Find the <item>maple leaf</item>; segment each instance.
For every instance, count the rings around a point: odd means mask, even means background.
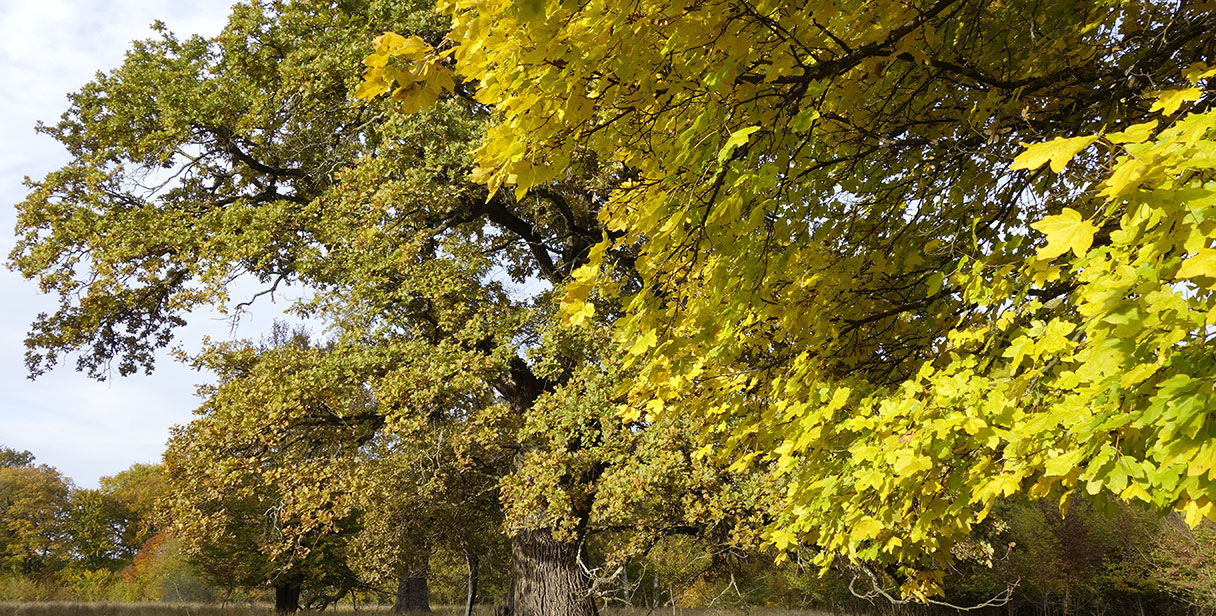
[[[1083,219],[1080,213],[1070,208],[1064,208],[1060,214],[1046,217],[1030,226],[1046,235],[1047,243],[1038,253],[1039,257],[1046,260],[1051,260],[1071,250],[1078,257],[1084,256],[1091,246],[1096,229],[1091,223]]]

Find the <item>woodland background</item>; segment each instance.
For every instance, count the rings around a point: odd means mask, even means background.
[[[31,453],[2,449],[4,467],[0,468],[0,601],[47,601],[213,603],[274,602],[271,579],[233,585],[231,571],[210,570],[190,560],[156,508],[167,490],[161,466],[138,465],[102,481],[98,490],[76,488],[52,468],[36,464]],[[1016,581],[1010,605],[1020,613],[1209,613],[1216,608],[1216,526],[1209,523],[1191,531],[1177,515],[1163,515],[1112,502],[1099,507],[1081,501],[1065,519],[1056,507],[1042,503],[1010,501],[1001,514],[1007,524],[998,538],[1008,546],[991,567],[961,567],[949,575],[949,596],[959,602],[985,602]],[[882,614],[894,608],[861,600],[848,590],[850,578],[837,570],[820,578],[817,568],[793,559],[775,566],[771,553],[758,549],[725,548],[683,537],[663,541],[644,557],[629,563],[613,583],[599,590],[603,607],[732,609],[782,608]],[[467,597],[467,564],[461,554],[441,548],[430,558],[427,580],[430,606],[461,606]],[[310,588],[302,603],[318,607],[340,598],[342,606],[391,606],[396,597],[397,579],[377,584],[346,579],[343,597],[332,588]],[[497,548],[481,556],[478,614],[506,604],[509,553],[500,538],[484,538]],[[903,608],[899,613],[950,612],[943,609]],[[1010,607],[988,610],[1004,614]]]

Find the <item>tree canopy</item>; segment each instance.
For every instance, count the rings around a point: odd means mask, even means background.
[[[810,545],[817,566],[847,563],[919,600],[941,592],[945,568],[1005,498],[1023,496],[1068,505],[1071,494],[1104,494],[1182,511],[1190,524],[1216,517],[1216,380],[1210,339],[1216,325],[1216,111],[1212,111],[1216,16],[1209,3],[1093,0],[665,1],[440,0],[438,12],[426,2],[301,0],[239,3],[219,37],[179,39],[167,32],[135,46],[122,66],[82,88],[59,123],[41,129],[66,145],[73,161],[29,186],[10,263],[61,302],[32,326],[27,361],[33,375],[76,353],[77,367],[99,378],[149,369],[193,308],[208,305],[235,312],[286,283],[309,289],[295,311],[325,320],[333,339],[323,345],[209,346],[194,360],[219,374],[199,420],[179,434],[169,472],[198,493],[217,481],[245,502],[208,505],[233,515],[288,512],[265,551],[271,570],[292,571],[301,545],[345,524],[354,509],[349,462],[367,444],[384,447],[381,488],[452,486],[497,472],[504,526],[512,539],[517,614],[594,614],[586,540],[594,534],[620,534],[625,556],[672,532],[747,536],[758,522],[779,553]],[[415,437],[442,452],[444,473],[405,476],[412,459],[390,451]],[[254,297],[230,298],[232,283],[243,276],[262,285]]]
[[[772,463],[789,487],[768,540],[780,550],[803,542],[819,548],[817,561],[877,565],[918,599],[936,593],[955,544],[984,522],[997,500],[1012,495],[1056,499],[1063,508],[1070,493],[1106,493],[1183,511],[1191,524],[1216,516],[1216,430],[1210,335],[1216,319],[1212,260],[1215,122],[1210,89],[1216,13],[1205,3],[1128,2],[830,1],[580,2],[445,0],[455,49],[390,34],[377,39],[359,95],[390,94],[410,109],[424,105],[452,80],[447,57],[495,117],[477,153],[474,179],[522,199],[568,177],[575,162],[593,154],[620,178],[598,215],[607,235],[567,287],[561,313],[572,325],[584,322],[610,299],[624,302],[615,337],[635,377],[623,382],[627,420],[686,414],[704,419],[704,452],[738,468]],[[616,251],[629,251],[643,289],[622,295]]]
[[[67,145],[73,162],[35,183],[19,209],[19,240],[10,262],[61,300],[57,312],[39,317],[28,340],[30,369],[35,375],[76,353],[77,367],[99,378],[148,369],[193,307],[210,305],[233,311],[288,282],[309,289],[293,309],[327,324],[327,338],[320,345],[208,345],[191,361],[217,374],[197,421],[177,432],[165,468],[170,484],[179,486],[184,522],[213,552],[218,567],[243,546],[256,546],[257,558],[227,568],[247,579],[315,571],[307,547],[363,514],[399,515],[390,502],[376,509],[351,502],[356,481],[381,476],[380,492],[399,486],[428,490],[439,480],[445,502],[430,503],[419,515],[448,516],[469,492],[486,489],[498,498],[513,551],[515,614],[593,614],[593,569],[586,560],[589,537],[625,537],[609,557],[614,565],[668,534],[712,531],[723,537],[773,486],[751,478],[736,498],[729,475],[693,457],[685,419],[622,423],[616,413],[617,362],[602,328],[571,329],[558,320],[558,295],[605,233],[596,220],[605,196],[622,178],[589,155],[569,175],[521,198],[471,182],[472,150],[482,137],[490,115],[465,83],[444,82],[414,114],[401,113],[398,100],[362,102],[352,97],[368,39],[392,26],[429,49],[442,46],[449,22],[426,2],[300,0],[239,4],[219,37],[181,40],[166,32],[136,45],[123,65],[82,88],[60,123],[43,129]],[[443,472],[409,476],[412,444],[434,444]],[[230,284],[242,275],[262,284],[257,297],[230,297]],[[672,504],[660,503],[668,490],[689,495]],[[376,460],[359,457],[379,447],[390,449]],[[609,319],[613,309],[607,302],[597,318]],[[615,251],[625,269],[631,255]]]

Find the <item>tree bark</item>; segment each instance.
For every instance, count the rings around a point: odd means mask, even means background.
[[[509,606],[510,616],[598,616],[596,603],[591,591],[591,580],[580,563],[581,542],[557,542],[547,528],[520,531],[512,537],[513,567]],[[524,418],[541,394],[555,384],[537,377],[523,358],[515,357],[510,360],[508,374],[493,384],[512,410]],[[575,514],[584,529],[590,510],[590,503],[575,504]],[[520,469],[524,456],[516,455],[516,470]],[[589,476],[580,480],[593,481],[597,478]],[[538,512],[536,517],[544,519],[543,513]]]
[[[474,607],[477,599],[478,585],[478,577],[479,557],[473,552],[466,549],[465,554],[467,569],[467,590],[465,612],[465,616],[473,616]]]
[[[275,615],[293,614],[301,608],[299,603],[301,591],[301,584],[297,581],[291,582],[283,582],[275,586]]]
[[[394,614],[399,615],[426,613],[430,613],[428,584],[429,570],[429,555],[425,555],[419,564],[411,568],[402,569],[399,579]]]
[[[575,543],[563,543],[555,541],[547,529],[521,531],[512,538],[512,549],[514,561],[513,582],[513,597],[514,616],[597,616],[597,607],[591,592],[590,579],[579,563],[580,545]]]

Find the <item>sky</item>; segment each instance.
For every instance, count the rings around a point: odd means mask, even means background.
[[[0,268],[0,425],[0,445],[32,452],[40,463],[53,466],[81,487],[96,487],[98,478],[114,474],[138,462],[159,462],[171,425],[189,422],[200,401],[194,397],[195,385],[208,379],[163,355],[154,374],[96,382],[74,371],[74,358],[34,382],[26,377],[23,342],[28,326],[38,313],[54,309],[54,299],[40,294],[35,282]],[[0,0],[0,256],[7,257],[14,244],[15,204],[24,199],[23,177],[40,178],[69,160],[57,141],[33,132],[37,120],[53,123],[67,108],[67,94],[80,88],[98,71],[118,66],[131,40],[151,37],[150,24],[159,18],[177,35],[214,35],[222,29],[231,2],[225,0]],[[216,314],[194,314],[180,338],[187,350],[196,349],[204,334],[216,339],[255,337],[268,330],[284,305],[265,307],[244,318],[235,330]]]

